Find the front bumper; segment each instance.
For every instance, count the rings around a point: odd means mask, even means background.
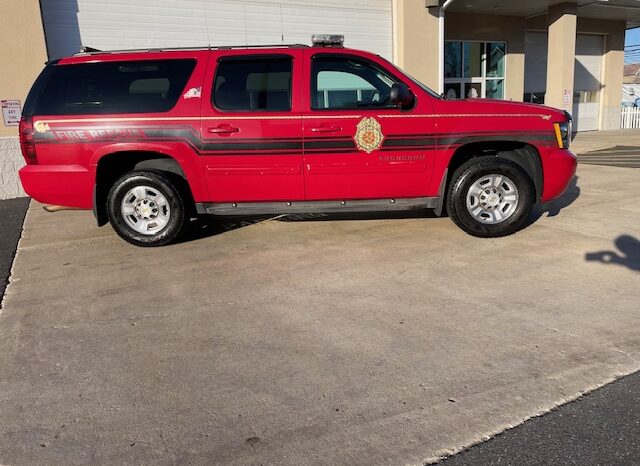
[[[577,165],[577,157],[572,151],[564,149],[550,149],[544,155],[542,159],[543,164],[544,182],[544,187],[541,199],[542,202],[546,202],[561,196],[567,188],[571,180],[575,176]]]

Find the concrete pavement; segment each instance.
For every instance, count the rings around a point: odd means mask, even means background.
[[[90,212],[47,213],[32,204],[0,320],[0,433],[0,464],[94,463],[305,464],[419,464],[468,446],[640,367],[640,326],[637,260],[640,208],[634,198],[640,186],[635,170],[580,165],[576,185],[529,228],[507,239],[481,240],[463,234],[448,219],[406,218],[357,220],[265,221],[229,231],[210,229],[212,236],[160,249],[139,249],[122,242],[109,228],[95,229]]]
[[[612,148],[617,146],[621,146],[629,148],[636,148],[640,147],[640,130],[634,129],[627,129],[623,130],[591,131],[576,133],[571,143],[571,150],[575,153],[581,155],[593,151]]]

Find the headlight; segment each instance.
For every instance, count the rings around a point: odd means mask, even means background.
[[[562,123],[554,123],[554,128],[557,141],[559,148],[564,149],[568,149],[570,144],[571,134],[571,121],[567,121]]]

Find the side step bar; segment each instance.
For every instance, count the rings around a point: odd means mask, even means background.
[[[346,212],[378,212],[402,210],[435,209],[439,204],[439,197],[422,197],[418,198],[384,199],[318,201],[267,202],[231,203],[196,203],[197,214],[209,214],[223,216],[277,214],[323,213]]]

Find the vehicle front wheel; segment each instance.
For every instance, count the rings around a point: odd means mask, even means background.
[[[176,186],[169,177],[154,172],[140,171],[134,171],[126,174],[116,181],[110,190],[107,202],[107,208],[110,222],[117,234],[125,240],[135,245],[148,247],[165,245],[176,239],[185,224],[185,209],[184,202]]]
[[[523,228],[527,222],[535,202],[535,191],[533,182],[526,172],[513,162],[493,156],[487,156],[471,159],[456,170],[452,178],[447,200],[447,208],[451,218],[465,232],[478,237],[497,237],[509,235]]]

